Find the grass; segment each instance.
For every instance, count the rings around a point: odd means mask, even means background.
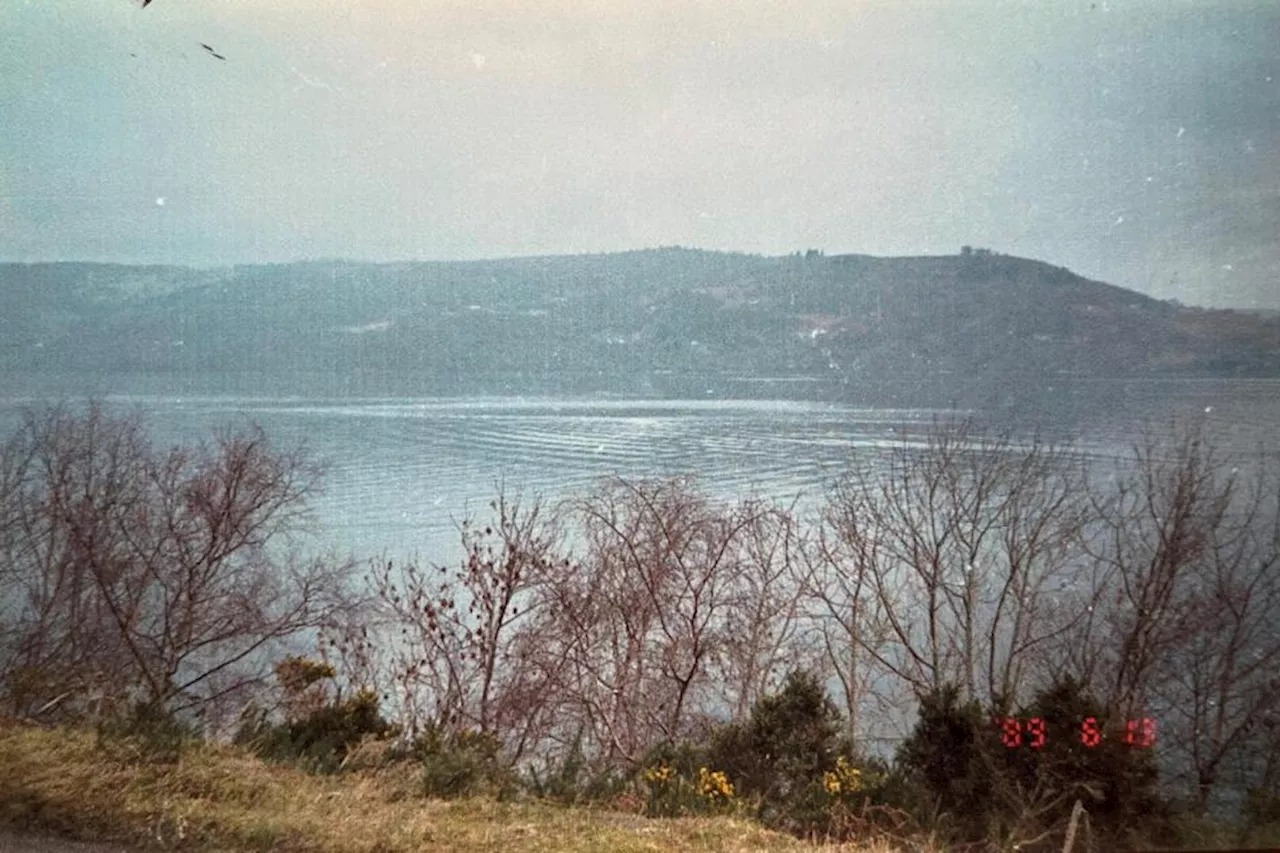
[[[625,851],[806,851],[864,850],[868,853],[892,853],[887,845],[820,847],[768,831],[749,821],[726,818],[649,819],[619,812],[531,802],[501,802],[485,799],[429,800],[417,795],[417,776],[409,765],[325,777],[267,763],[235,747],[212,744],[191,745],[169,762],[149,758],[131,741],[100,740],[94,732],[75,729],[46,729],[0,723],[0,827],[153,848],[219,851],[280,851],[287,853],[433,853],[437,851],[566,851],[570,853]]]

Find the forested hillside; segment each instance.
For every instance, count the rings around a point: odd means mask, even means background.
[[[967,249],[956,256],[889,258],[811,252],[778,258],[670,248],[614,254],[465,262],[383,264],[319,261],[203,270],[71,263],[0,266],[0,369],[19,372],[125,372],[209,376],[250,372],[283,378],[304,373],[354,377],[395,375],[398,389],[423,392],[608,391],[623,393],[737,393],[754,388],[837,386],[853,393],[891,383],[984,379],[1026,382],[1054,376],[1280,376],[1280,317],[1183,307],[1082,277],[1046,263]]]

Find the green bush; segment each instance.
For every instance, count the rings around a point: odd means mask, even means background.
[[[654,748],[645,756],[639,778],[644,794],[644,814],[651,817],[675,817],[699,815],[740,813],[744,807],[736,785],[727,772],[721,770],[705,746],[686,741],[675,744],[664,744]]]
[[[909,810],[918,823],[940,833],[947,840],[964,841],[983,840],[986,836],[992,794],[990,764],[993,759],[1001,757],[989,736],[990,718],[976,701],[961,702],[958,687],[947,685],[921,698],[916,723],[910,735],[899,747],[894,761],[899,771],[900,804]]]
[[[801,835],[826,834],[830,829],[832,796],[824,785],[824,774],[836,770],[838,757],[850,754],[848,744],[842,741],[843,720],[815,675],[802,671],[789,674],[779,693],[761,698],[755,705],[748,720],[724,726],[712,735],[707,764],[722,769],[737,788],[737,795],[756,804],[757,817],[768,826]]]
[[[1131,845],[1168,835],[1169,809],[1157,794],[1158,774],[1154,750],[1127,745],[1102,707],[1079,682],[1067,677],[1039,692],[1030,704],[1017,712],[1022,719],[1037,717],[1045,721],[1047,734],[1044,749],[1004,750],[1006,773],[1025,787],[1036,783],[1045,792],[1060,794],[1058,806],[1044,810],[1041,820],[1047,826],[1065,826],[1076,798],[1087,808],[1093,832],[1112,846]],[[1093,717],[1102,729],[1111,733],[1094,748],[1083,748],[1080,742],[1080,721]]]
[[[447,799],[483,794],[505,799],[518,789],[518,778],[502,759],[502,742],[496,735],[468,730],[447,734],[432,726],[414,738],[410,746],[410,755],[421,763],[423,791],[426,796]]]
[[[302,717],[277,723],[269,720],[265,712],[255,709],[250,710],[235,737],[235,742],[249,747],[265,759],[297,764],[313,772],[330,773],[339,770],[349,751],[369,736],[382,738],[392,736],[396,730],[380,713],[377,694],[367,688],[345,699],[333,700],[313,709]]]
[[[921,825],[930,828],[947,843],[1004,843],[1039,837],[1042,849],[1058,848],[1076,800],[1088,811],[1090,832],[1110,849],[1169,838],[1168,808],[1155,793],[1158,779],[1153,751],[1130,746],[1117,736],[1102,707],[1074,680],[1064,679],[1039,692],[1031,703],[1008,714],[1024,722],[1036,717],[1044,723],[1044,746],[1011,748],[1002,743],[995,719],[1002,716],[972,700],[962,701],[955,686],[946,686],[922,699],[916,726],[897,752],[896,763],[904,785],[899,795]],[[1100,732],[1113,732],[1092,749],[1080,743],[1080,724],[1089,717],[1097,720]]]

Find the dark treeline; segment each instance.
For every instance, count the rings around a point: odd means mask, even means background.
[[[53,723],[146,716],[241,740],[273,756],[307,755],[318,769],[341,766],[364,735],[424,761],[427,789],[444,795],[517,780],[540,796],[577,798],[644,792],[651,815],[733,806],[791,831],[833,834],[926,828],[951,841],[1059,846],[1074,805],[1082,803],[1094,830],[1128,842],[1174,837],[1193,821],[1216,821],[1249,838],[1274,829],[1280,807],[1280,488],[1267,460],[1223,460],[1196,430],[1145,439],[1104,474],[1067,448],[952,423],[855,458],[811,518],[769,499],[714,500],[689,480],[611,481],[558,504],[499,492],[488,516],[459,526],[467,557],[458,565],[316,556],[303,546],[321,470],[301,452],[274,447],[261,432],[222,433],[200,447],[154,448],[139,417],[116,417],[94,407],[31,412],[0,452],[0,705],[6,715]],[[1102,742],[1093,750],[1080,742],[1089,719]]]

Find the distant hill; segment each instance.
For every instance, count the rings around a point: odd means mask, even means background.
[[[256,376],[277,392],[289,390],[294,377],[325,377],[326,389],[356,393],[529,393],[718,394],[837,393],[856,396],[867,388],[940,387],[962,382],[1035,383],[1054,377],[1180,376],[1280,376],[1280,317],[1183,307],[1085,278],[1046,263],[980,251],[951,256],[885,258],[857,255],[763,257],[670,248],[612,254],[459,262],[381,264],[319,261],[206,270],[74,263],[0,265],[0,371],[23,374],[145,374],[180,378],[191,388],[226,376]]]

